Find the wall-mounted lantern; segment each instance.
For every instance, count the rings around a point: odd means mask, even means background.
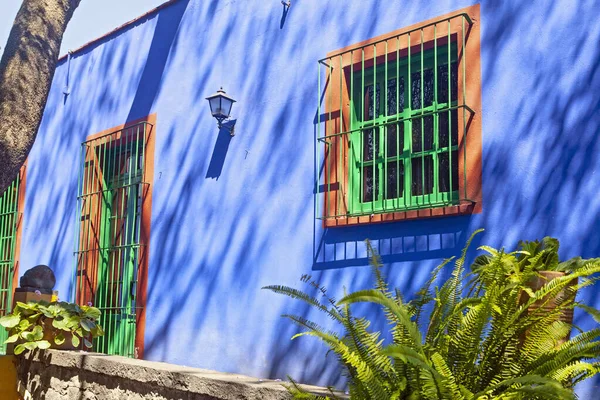
[[[233,103],[236,101],[225,93],[222,87],[221,89],[214,94],[206,98],[209,102],[210,107],[213,117],[217,119],[219,129],[223,128],[223,121],[229,119]],[[234,135],[233,124],[230,128],[230,132],[232,136]]]

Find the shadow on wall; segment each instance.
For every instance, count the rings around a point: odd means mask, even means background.
[[[409,261],[414,262],[449,258],[459,254],[468,239],[471,216],[445,218],[443,221],[439,219],[357,226],[348,228],[344,227],[328,228],[322,234],[316,245],[313,270],[322,270],[358,266],[365,266],[368,262],[364,240],[369,239],[382,258],[382,262],[386,264]]]
[[[213,178],[218,180],[222,172],[229,147],[232,137],[231,133],[235,126],[236,121],[234,120],[224,122],[222,127],[219,131],[205,177],[206,179]]]
[[[169,8],[158,14],[155,31],[150,47],[147,58],[129,114],[125,122],[134,120],[149,115],[161,88],[168,58],[173,47],[182,20],[190,0],[180,0],[176,6]]]
[[[285,2],[282,0],[281,2],[283,6],[283,9],[280,24],[280,29],[283,29],[287,18],[287,16],[290,10],[291,5],[291,1]]]

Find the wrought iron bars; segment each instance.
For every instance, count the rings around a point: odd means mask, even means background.
[[[140,307],[137,290],[140,266],[146,253],[144,240],[141,234],[142,224],[142,207],[149,185],[145,180],[146,147],[151,124],[144,122],[84,142],[81,147],[81,167],[78,179],[78,214],[77,218],[78,232],[75,251],[76,263],[73,279],[73,296],[78,304],[92,303],[102,311],[101,324],[107,334],[95,344],[97,352],[136,357],[135,341]]]
[[[10,313],[12,308],[13,283],[16,270],[16,262],[15,258],[16,252],[18,224],[20,223],[19,197],[24,168],[19,175],[4,192],[0,197],[0,316]],[[4,329],[0,329],[0,354],[6,354],[6,346],[4,342],[7,338],[7,333]]]
[[[331,221],[340,218],[458,205],[470,201],[467,196],[466,141],[469,120],[474,114],[467,101],[466,81],[467,77],[466,42],[472,21],[467,14],[462,13],[365,45],[344,49],[318,61],[319,93],[315,156],[316,193],[315,208],[317,218]]]

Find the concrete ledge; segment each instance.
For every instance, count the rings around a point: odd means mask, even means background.
[[[34,352],[18,358],[18,378],[21,386],[26,388],[34,398],[83,400],[84,399],[190,399],[213,400],[256,399],[269,400],[292,399],[280,382],[175,365],[86,352],[48,350]],[[326,389],[307,385],[306,389],[318,394],[327,394]]]

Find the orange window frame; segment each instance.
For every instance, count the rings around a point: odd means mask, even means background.
[[[24,223],[25,198],[26,190],[26,180],[27,160],[19,171],[19,180],[20,178],[18,197],[18,208],[19,212],[17,218],[17,223],[15,239],[14,269],[14,272],[12,280],[12,297],[14,300],[14,293],[19,283],[19,273],[20,263],[21,247]],[[12,305],[8,305],[12,308]]]
[[[328,53],[323,65],[329,65],[325,93],[323,97],[324,106],[323,121],[326,136],[350,130],[350,71],[369,68],[396,60],[398,54],[402,57],[408,54],[408,35],[410,39],[411,54],[418,54],[422,51],[447,42],[449,34],[447,26],[450,20],[450,35],[458,47],[458,104],[465,104],[465,98],[472,112],[458,108],[459,121],[463,120],[464,112],[466,122],[464,131],[462,123],[458,123],[458,157],[459,193],[465,193],[466,202],[456,205],[405,211],[394,211],[362,216],[342,215],[344,210],[348,211],[348,193],[341,189],[348,187],[349,174],[348,142],[342,136],[324,145],[324,173],[327,184],[323,193],[322,223],[324,228],[447,216],[467,215],[482,212],[482,156],[480,29],[480,5],[477,4]],[[468,15],[472,23],[463,27],[463,15]],[[464,81],[462,71],[465,66],[467,71]],[[465,151],[468,155],[465,163]],[[401,44],[397,45],[398,37]]]

